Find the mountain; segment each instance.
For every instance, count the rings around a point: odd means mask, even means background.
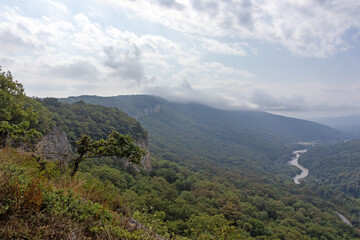
[[[153,153],[162,158],[177,161],[187,162],[198,167],[210,162],[230,166],[240,166],[244,168],[252,168],[269,169],[275,160],[289,150],[283,145],[303,141],[338,141],[343,135],[338,131],[326,126],[309,121],[285,117],[268,113],[255,111],[231,111],[216,109],[207,106],[194,103],[177,103],[169,102],[161,98],[147,95],[135,95],[130,96],[103,97],[91,96],[69,97],[60,101],[71,103],[82,100],[89,103],[102,105],[110,107],[115,107],[137,118],[144,128],[149,131],[150,147]]]
[[[309,169],[310,174],[309,175],[308,180],[313,182],[321,186],[325,186],[332,189],[337,189],[358,198],[360,197],[360,140],[355,140],[349,141],[332,145],[324,146],[319,146],[312,148],[300,158],[300,163]]]
[[[341,131],[345,133],[346,133],[349,138],[356,139],[360,138],[360,114],[355,114],[357,115],[352,115],[340,117],[336,117],[322,118],[314,119],[315,122],[318,122],[324,124]]]
[[[141,162],[145,170],[150,171],[151,169],[151,164],[148,143],[147,131],[143,128],[139,122],[125,113],[115,108],[106,107],[98,105],[89,104],[81,101],[71,104],[58,102],[58,99],[52,98],[43,98],[45,99],[39,100],[51,113],[56,126],[62,129],[66,134],[71,144],[75,147],[75,142],[79,140],[85,134],[90,136],[95,139],[103,139],[105,138],[114,131],[116,131],[122,134],[129,134],[136,142],[141,147],[147,151]],[[58,133],[55,138],[59,139]],[[53,130],[50,134],[54,135]],[[46,143],[43,145],[50,145]]]
[[[150,240],[169,239],[189,240],[194,239],[333,239],[360,240],[360,200],[340,192],[308,185],[295,186],[292,181],[264,171],[272,159],[290,149],[282,145],[292,139],[306,139],[301,132],[296,135],[288,129],[277,128],[263,120],[273,117],[285,122],[292,121],[263,113],[235,112],[223,111],[196,104],[173,104],[152,96],[132,97],[124,106],[152,129],[149,133],[134,119],[114,108],[91,104],[80,101],[72,104],[62,103],[53,98],[33,99],[26,97],[22,91],[13,91],[9,86],[22,90],[22,84],[0,84],[0,96],[4,100],[0,106],[1,117],[0,140],[3,144],[0,150],[0,239],[146,239]],[[79,156],[70,153],[69,159],[63,161],[54,155],[50,158],[32,151],[39,140],[47,148],[51,145],[57,149],[71,149],[69,141],[77,141],[84,133],[98,139],[115,130],[131,134],[138,143],[148,135],[156,153],[152,156],[153,168],[150,172],[140,171],[111,157],[89,158],[94,155],[86,155],[78,166],[75,161]],[[93,147],[100,153],[112,146],[110,151],[133,151],[126,147],[132,139],[121,143],[110,137],[110,142],[103,139],[95,144],[91,141],[84,140],[77,150],[79,154]],[[0,74],[0,80],[14,83],[11,78]],[[352,223],[345,224],[339,216],[347,216]],[[263,166],[263,172],[254,172]],[[289,157],[284,155],[283,160],[288,161]],[[79,170],[73,175],[75,167]]]

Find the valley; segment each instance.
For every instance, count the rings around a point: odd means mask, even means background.
[[[1,0],[0,8],[0,240],[286,240],[360,240],[360,1],[353,0],[265,1],[241,0],[137,0],[75,1],[45,0],[25,1]]]
[[[0,237],[49,238],[65,238],[70,233],[78,238],[107,239],[176,239],[180,240],[197,239],[327,239],[360,239],[360,218],[359,199],[342,192],[339,199],[339,192],[312,180],[317,170],[303,162],[303,158],[313,161],[312,153],[320,153],[331,144],[344,141],[341,132],[317,123],[256,111],[235,111],[221,110],[194,103],[173,103],[158,97],[144,95],[110,97],[82,96],[65,99],[47,98],[40,99],[27,97],[22,91],[14,95],[4,88],[8,100],[2,108],[3,112],[0,131],[2,147],[0,151],[0,203],[2,207],[0,213]],[[295,165],[301,154],[300,163],[310,169],[311,174],[306,177],[306,171],[291,181],[297,170],[287,164],[293,153]],[[319,143],[314,147],[310,144],[308,152],[300,149],[300,143]],[[352,149],[354,142],[350,141],[339,146]],[[13,79],[1,74],[2,81],[11,83]],[[345,216],[352,216],[348,219],[352,225],[344,224]],[[132,159],[122,159],[125,153]],[[17,89],[23,85],[10,85]],[[304,184],[298,184],[305,176]]]

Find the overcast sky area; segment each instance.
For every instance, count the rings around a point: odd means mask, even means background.
[[[327,116],[339,116],[360,113],[360,0],[352,0],[177,0],[82,0],[70,1],[40,0],[34,1],[12,0],[0,0],[0,65],[5,71],[10,70],[16,80],[23,84],[28,96],[47,97],[62,97],[82,95],[110,96],[128,94],[152,94],[174,101],[203,103],[214,107],[228,109],[251,109],[271,112],[283,115],[309,119]]]

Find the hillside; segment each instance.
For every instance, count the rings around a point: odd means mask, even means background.
[[[31,115],[35,124],[48,115],[49,125],[64,129],[75,138],[86,132],[100,138],[107,131],[119,129],[132,134],[138,139],[147,135],[139,123],[118,110],[84,103],[66,104],[57,102],[55,98],[36,102],[23,93],[3,88],[3,92],[10,94],[16,101],[8,101],[3,110],[6,116],[13,112],[22,112],[23,106],[18,101],[25,98],[40,107],[27,109],[28,114],[18,115],[15,122],[9,117],[1,122],[0,136],[4,144],[0,150],[0,239],[164,239],[244,239],[360,239],[360,217],[359,200],[347,197],[338,198],[338,192],[328,191],[325,197],[322,191],[309,187],[301,187],[266,172],[259,174],[249,170],[262,162],[257,162],[265,153],[257,153],[256,148],[267,151],[262,144],[271,144],[266,134],[260,131],[252,136],[233,127],[224,133],[218,131],[216,119],[205,119],[211,116],[213,109],[203,112],[204,118],[198,119],[186,109],[179,108],[174,110],[184,119],[173,119],[176,115],[161,111],[165,106],[148,109],[139,117],[162,116],[167,131],[173,129],[174,139],[183,138],[178,146],[174,144],[174,149],[169,149],[165,146],[157,145],[158,156],[153,157],[153,172],[139,171],[107,156],[89,155],[80,162],[78,171],[73,171],[77,159],[89,147],[97,148],[96,153],[113,152],[120,154],[127,150],[132,151],[129,145],[133,140],[120,143],[114,138],[92,142],[86,136],[77,146],[77,152],[65,165],[58,159],[47,159],[22,146],[43,138],[36,124],[30,126],[22,123]],[[224,168],[211,163],[220,160],[221,154],[227,154],[221,149],[210,149],[219,146],[216,140],[223,138],[226,146],[238,142],[229,130],[237,131],[251,143],[241,140],[231,151],[244,155],[243,167],[250,163],[255,164],[246,168]],[[188,147],[190,160],[183,162],[196,164],[197,159],[206,165],[197,164],[197,168],[176,163],[184,158],[181,152],[175,152]],[[345,224],[336,215],[337,210],[348,217],[352,213],[353,228]],[[229,152],[223,159],[237,160],[238,156],[232,157]],[[168,144],[171,140],[165,137],[160,143]],[[198,134],[197,138],[191,137],[191,132]]]
[[[60,99],[60,101],[71,103],[82,100],[89,103],[102,105],[110,107],[115,107],[141,120],[142,116],[164,111],[174,114],[176,112],[183,115],[190,121],[194,120],[203,123],[212,125],[214,127],[223,127],[229,125],[244,129],[246,131],[255,131],[257,129],[259,133],[264,135],[268,139],[272,138],[276,136],[283,141],[289,142],[308,141],[336,141],[343,137],[341,132],[326,126],[310,121],[299,119],[286,117],[258,111],[231,111],[216,109],[204,105],[193,103],[177,103],[169,102],[164,99],[155,96],[145,95],[130,95],[126,96],[103,97],[93,96],[87,96],[71,97],[64,99]],[[164,110],[164,106],[168,107]],[[208,120],[208,122],[203,121]]]
[[[332,189],[337,189],[358,198],[360,197],[360,140],[354,140],[328,146],[320,146],[312,148],[305,154],[300,159],[301,164],[308,168],[310,172],[309,179],[310,180],[321,186],[325,186]]]
[[[105,107],[97,105],[88,104],[84,102],[79,102],[72,104],[61,103],[56,98],[46,98],[39,101],[52,113],[55,122],[57,126],[62,128],[68,135],[70,142],[74,143],[79,138],[84,134],[87,134],[96,139],[100,139],[105,137],[114,131],[117,131],[123,134],[129,134],[136,140],[140,142],[147,142],[147,133],[145,129],[143,129],[139,122],[125,113],[114,108]]]
[[[341,133],[326,126],[303,120],[284,117],[263,112],[247,111],[229,111],[216,109],[202,105],[190,103],[188,104],[172,103],[157,97],[143,95],[133,96],[101,97],[89,96],[71,97],[60,101],[69,102],[75,102],[81,100],[94,104],[99,104],[118,108],[136,117],[149,132],[150,145],[153,153],[161,157],[177,161],[184,161],[189,163],[193,166],[200,166],[210,162],[215,162],[231,166],[239,166],[250,169],[259,168],[267,170],[272,167],[273,162],[289,150],[283,145],[290,143],[295,143],[299,141],[335,141],[341,138]]]
[[[314,121],[324,124],[331,127],[339,130],[347,134],[347,137],[353,139],[359,139],[360,137],[360,115],[358,114],[356,115],[352,115],[340,117],[334,117],[322,118],[314,119]]]

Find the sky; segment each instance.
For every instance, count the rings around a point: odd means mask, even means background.
[[[0,65],[4,71],[11,71],[14,78],[23,84],[28,96],[45,97],[62,97],[82,95],[114,96],[128,94],[153,94],[173,101],[202,103],[218,108],[236,110],[260,110],[288,116],[310,119],[330,116],[334,117],[360,113],[360,1],[356,0],[141,0],[79,0],[75,1],[37,0],[32,1],[16,0],[0,0]]]

